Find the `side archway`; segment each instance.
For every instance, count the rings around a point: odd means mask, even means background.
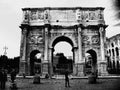
[[[85,58],[85,75],[88,74],[92,73],[93,72],[97,72],[97,56],[96,52],[92,49],[91,49],[86,52],[87,56]]]
[[[40,73],[41,72],[41,68],[40,67],[42,66],[38,65],[35,65],[35,63],[38,64],[36,63],[41,63],[41,58],[37,58],[37,54],[40,54],[40,51],[38,50],[33,50],[30,54],[30,75],[33,75],[37,72],[38,73],[39,72]],[[37,70],[37,71],[36,71],[36,70]]]

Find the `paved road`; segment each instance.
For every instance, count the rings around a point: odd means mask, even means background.
[[[17,79],[16,81],[18,88],[18,90],[120,90],[120,79],[101,79],[97,80],[97,83],[95,84],[89,84],[87,79],[71,79],[70,82],[71,87],[67,88],[65,86],[64,80],[59,79],[55,80],[57,79],[41,79],[41,84],[33,84],[33,79]],[[6,89],[4,90],[10,90],[9,88],[10,84],[9,79],[6,85]]]

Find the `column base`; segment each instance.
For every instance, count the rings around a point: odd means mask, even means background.
[[[107,63],[105,62],[99,62],[98,67],[98,76],[107,76],[108,75],[107,68]]]
[[[19,75],[22,76],[25,74],[26,74],[25,69],[25,65],[26,61],[21,61],[20,64]]]
[[[76,63],[78,64],[74,64],[73,67],[73,75],[75,76],[79,76],[80,77],[84,76],[84,63]]]
[[[45,75],[49,73],[48,70],[48,63],[42,63],[42,75]]]

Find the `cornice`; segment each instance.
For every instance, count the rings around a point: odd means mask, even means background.
[[[98,10],[98,9],[102,10],[106,9],[103,7],[40,7],[36,8],[22,8],[23,12],[25,10],[74,10],[78,9],[83,10]]]
[[[103,27],[105,29],[108,25],[99,24],[97,25],[85,25],[81,24],[69,26],[55,25],[48,24],[40,25],[36,25],[32,26],[28,24],[21,24],[20,28],[22,29],[25,28],[30,28],[34,27],[39,28],[45,28],[46,27],[54,29],[73,29],[74,28],[75,29],[79,27],[84,28],[82,29],[87,28],[89,29],[90,28],[95,28],[100,29],[98,28]]]

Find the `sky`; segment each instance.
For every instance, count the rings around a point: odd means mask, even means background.
[[[7,56],[11,58],[18,56],[19,56],[20,52],[20,47],[21,33],[21,29],[19,27],[22,21],[22,8],[29,7],[105,7],[104,14],[106,24],[109,25],[106,30],[106,36],[109,37],[110,37],[119,33],[119,28],[120,28],[119,24],[120,20],[117,18],[116,17],[116,13],[118,12],[114,7],[113,1],[116,1],[114,0],[0,0],[0,55],[3,55],[4,53],[4,49],[3,49],[5,46],[8,47],[7,52]]]

